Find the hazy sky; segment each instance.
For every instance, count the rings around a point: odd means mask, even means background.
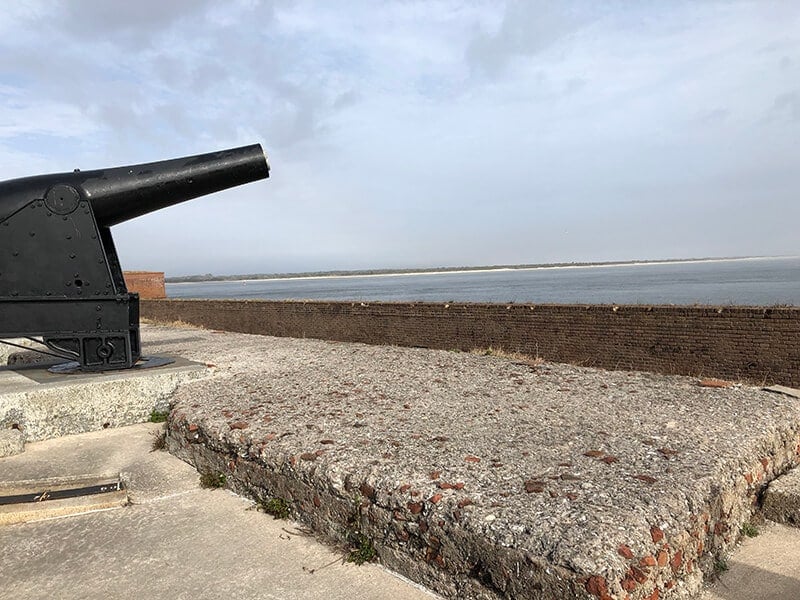
[[[145,162],[261,142],[273,167],[271,179],[159,211],[113,229],[124,269],[166,270],[169,275],[634,259],[701,256],[798,254],[800,223],[800,2],[740,1],[419,1],[325,1],[77,0],[5,3],[0,14],[0,178]]]

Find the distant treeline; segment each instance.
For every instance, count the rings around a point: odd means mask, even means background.
[[[172,283],[220,281],[232,281],[270,279],[284,279],[312,277],[355,276],[424,273],[438,273],[464,271],[481,271],[486,270],[509,269],[551,268],[562,267],[605,266],[659,263],[668,262],[672,263],[691,262],[701,260],[735,260],[749,257],[710,257],[706,258],[670,259],[635,260],[621,261],[589,262],[574,262],[527,264],[478,266],[387,269],[318,271],[292,273],[268,273],[225,275],[203,274],[185,276],[165,277],[165,283]]]

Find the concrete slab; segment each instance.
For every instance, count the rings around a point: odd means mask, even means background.
[[[786,600],[800,598],[800,530],[768,522],[760,528],[760,534],[754,538],[747,538],[724,564],[725,571],[721,573],[719,580],[714,583],[700,596],[699,600]]]
[[[763,503],[763,511],[764,517],[773,521],[800,528],[800,469],[793,469],[770,483],[764,494]]]
[[[22,433],[19,429],[9,428],[0,429],[0,458],[18,454],[24,451],[24,445],[25,441]]]
[[[770,392],[783,394],[791,396],[795,398],[800,398],[800,391],[798,389],[780,385],[774,385],[763,388],[764,390]]]
[[[214,364],[214,378],[186,383],[176,391],[169,426],[169,449],[199,468],[226,474],[230,485],[253,496],[287,500],[294,516],[331,540],[341,540],[356,528],[373,541],[384,564],[448,596],[468,598],[615,599],[689,598],[700,592],[703,580],[736,544],[742,524],[750,520],[766,483],[798,462],[800,403],[794,398],[740,385],[724,388],[698,387],[696,379],[639,373],[609,372],[567,365],[534,365],[492,356],[151,327],[144,334],[153,351],[167,351]]]
[[[56,519],[0,527],[0,571],[3,575],[0,596],[17,600],[53,598],[180,600],[184,599],[353,599],[421,600],[435,597],[371,563],[360,567],[342,562],[342,555],[316,542],[295,522],[276,520],[252,509],[252,503],[225,490],[200,489],[196,470],[165,452],[150,452],[153,437],[161,426],[146,424],[61,438],[30,444],[26,454],[0,460],[0,477],[34,478],[94,471],[120,471],[126,474],[133,505],[122,508]]]
[[[39,365],[14,367],[0,366],[0,429],[14,428],[20,430],[25,441],[33,441],[147,421],[152,410],[165,410],[172,394],[180,383],[208,375],[208,367],[178,357],[175,364],[148,370],[117,371],[72,375],[60,375],[49,373],[46,368]]]

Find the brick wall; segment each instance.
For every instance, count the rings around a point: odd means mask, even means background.
[[[372,303],[232,300],[151,300],[142,303],[142,316],[157,321],[182,321],[214,329],[269,335],[461,350],[492,347],[539,356],[549,360],[614,369],[627,369],[776,383],[800,388],[800,308],[694,307],[654,306],[452,304],[414,303]]]
[[[128,291],[132,293],[138,293],[141,299],[162,299],[166,297],[164,272],[136,271],[124,271],[123,274]]]

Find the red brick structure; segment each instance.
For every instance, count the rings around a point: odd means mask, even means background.
[[[139,271],[124,271],[123,274],[128,291],[138,293],[141,299],[161,299],[166,298],[165,285],[165,276],[164,272]]]
[[[214,329],[280,336],[460,350],[491,347],[540,356],[548,360],[613,369],[626,369],[781,384],[800,387],[800,307],[732,307],[472,304],[320,302],[316,301],[156,300],[142,303],[142,316],[157,321],[182,321]]]

